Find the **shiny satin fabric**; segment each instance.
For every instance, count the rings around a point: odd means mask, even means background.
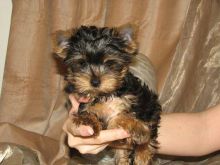
[[[0,164],[3,165],[14,165],[18,164],[29,165],[40,165],[40,163],[36,154],[29,149],[22,146],[18,146],[11,144],[5,144],[1,143],[0,146]]]
[[[189,7],[182,33],[174,54],[172,62],[165,82],[160,94],[160,100],[162,104],[164,113],[181,112],[199,112],[216,105],[220,103],[220,11],[220,1],[208,1],[205,0],[201,1],[192,1]],[[206,156],[198,158],[183,157],[185,158],[171,158],[175,161],[166,160],[167,164],[181,164],[190,164],[209,165],[220,164],[220,156],[218,152]],[[204,125],[201,122],[201,127]]]
[[[64,106],[66,98],[62,90],[64,83],[63,78],[59,72],[56,62],[51,54],[51,33],[59,29],[63,30],[82,25],[111,26],[119,26],[128,23],[136,24],[138,31],[136,36],[140,49],[140,53],[146,55],[151,61],[154,67],[156,75],[158,92],[164,113],[201,111],[220,102],[220,89],[219,85],[220,79],[220,44],[220,37],[219,33],[220,29],[220,2],[217,0],[154,0],[156,1],[144,0],[139,1],[133,0],[54,0],[13,0],[13,9],[11,26],[3,84],[3,88],[0,103],[0,145],[7,144],[12,147],[17,146],[22,146],[29,149],[37,157],[40,164],[50,164],[57,165],[68,164],[69,160],[68,153],[68,149],[65,145],[65,136],[62,132],[62,127],[63,123],[67,117],[67,112]],[[168,158],[164,157],[155,159],[154,164],[218,164],[220,161],[218,154],[194,160],[190,158],[185,159],[173,157]],[[77,161],[71,160],[71,164],[76,164]],[[4,146],[1,150],[5,150]]]

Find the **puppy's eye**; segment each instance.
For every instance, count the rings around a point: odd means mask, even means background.
[[[86,67],[87,64],[85,60],[79,60],[78,65],[79,63],[80,67],[83,67],[81,68]]]
[[[73,64],[72,66],[71,64],[70,69],[72,72],[75,72],[76,68]]]
[[[110,69],[117,71],[121,71],[123,69],[123,65],[119,63],[116,62],[118,61],[113,60],[109,60],[105,62],[104,65]]]
[[[115,63],[113,60],[109,60],[105,62],[104,65],[108,67],[112,67]]]
[[[120,71],[119,72],[123,69],[123,65],[119,64],[115,64],[114,67],[115,72],[116,71]]]

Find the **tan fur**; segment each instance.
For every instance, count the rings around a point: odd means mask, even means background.
[[[91,97],[94,97],[102,93],[109,93],[121,86],[122,78],[124,75],[126,71],[125,69],[125,71],[121,73],[120,77],[113,74],[104,74],[100,76],[101,84],[102,85],[98,88],[93,87],[90,83],[91,77],[91,75],[87,73],[83,73],[75,74],[74,75],[70,74],[66,77],[68,81],[74,83],[76,89],[81,93],[90,93]]]
[[[131,41],[130,43],[129,41],[129,45],[130,46],[126,47],[125,51],[131,54],[134,54],[137,50],[137,46],[136,42]]]
[[[127,114],[127,110],[129,109],[131,104],[135,102],[135,97],[131,95],[127,95],[121,98],[115,97],[106,101],[101,102],[94,105],[88,105],[84,110],[90,114],[94,114],[105,123],[107,123],[107,129],[122,128],[128,132],[132,136],[124,140],[120,140],[112,143],[111,146],[116,148],[116,165],[129,165],[130,161],[128,158],[130,151],[129,149],[133,148],[133,144],[137,144],[137,148],[135,151],[135,156],[134,165],[144,165],[143,162],[150,162],[152,156],[153,148],[149,145],[150,137],[150,131],[148,126],[145,122],[138,120],[133,116],[131,114]],[[92,125],[97,127],[98,124],[91,123]],[[95,132],[96,137],[100,132]],[[96,128],[96,130],[100,130]],[[89,125],[91,124],[86,123]]]
[[[152,151],[150,147],[149,148],[150,135],[150,131],[148,126],[143,122],[136,119],[132,116],[120,114],[119,115],[115,117],[109,122],[108,129],[115,128],[122,128],[128,132],[131,136],[131,137],[126,139],[126,142],[124,141],[121,142],[119,141],[114,142],[113,146],[119,146],[124,143],[123,148],[127,148],[124,152],[120,152],[119,156],[116,157],[116,162],[121,162],[117,164],[123,165],[128,163],[127,162],[130,162],[130,160],[125,160],[127,161],[125,164],[123,161],[125,156],[126,158],[129,150],[128,149],[133,147],[133,144],[137,144],[135,149],[134,164],[135,165],[147,165],[143,163],[150,162],[150,161],[152,157]],[[118,157],[119,160],[117,160],[117,157]]]
[[[96,114],[97,116],[106,122],[107,122],[112,118],[113,118],[119,114],[120,113],[125,112],[130,108],[131,102],[133,102],[134,101],[132,96],[128,95],[121,98],[116,97],[108,100],[107,101],[103,99],[100,103],[96,103],[95,105],[89,105],[87,110],[85,111]]]
[[[73,117],[73,122],[77,125],[88,125],[92,127],[94,131],[94,136],[98,136],[100,131],[104,129],[123,128],[132,136],[126,139],[116,141],[110,145],[115,147],[116,164],[121,165],[128,165],[133,162],[130,157],[131,151],[134,152],[134,165],[144,165],[144,163],[149,162],[152,157],[154,141],[151,141],[150,136],[151,136],[150,127],[152,123],[145,123],[144,121],[137,119],[131,110],[133,104],[137,104],[136,96],[132,95],[126,95],[120,96],[120,89],[118,94],[116,91],[121,87],[125,87],[123,83],[128,72],[130,62],[133,60],[126,55],[134,56],[137,52],[137,45],[135,41],[134,42],[137,31],[135,27],[129,24],[116,28],[114,28],[112,32],[115,36],[120,38],[124,45],[119,49],[122,53],[118,55],[113,51],[114,54],[101,54],[101,58],[97,60],[97,57],[90,53],[92,47],[96,52],[97,47],[101,46],[103,42],[97,43],[95,48],[90,41],[86,47],[84,42],[78,45],[77,44],[78,42],[71,43],[72,49],[69,49],[68,40],[70,37],[74,36],[75,30],[71,29],[67,31],[57,31],[53,36],[53,52],[57,54],[60,58],[64,59],[65,65],[68,66],[67,72],[65,78],[72,87],[70,85],[70,93],[77,92],[76,97],[78,98],[82,96],[90,97],[91,102],[83,105],[79,110],[79,114]],[[66,57],[67,53],[67,48],[69,53],[73,52]],[[89,33],[88,38],[94,34]],[[107,45],[109,41],[105,41]],[[98,56],[100,52],[96,53]],[[77,50],[80,48],[81,51]],[[116,97],[116,92],[118,97]]]
[[[92,126],[90,127],[94,130],[94,134],[92,135],[97,136],[102,129],[103,127],[101,123],[100,121],[99,123],[99,121],[95,114],[92,113],[84,112],[84,114],[78,117],[73,117],[73,121],[72,119],[73,123],[77,126],[82,125],[87,125]]]
[[[108,126],[109,129],[114,128],[122,128],[128,131],[131,135],[131,141],[128,143],[133,143],[134,141],[137,145],[138,144],[148,143],[148,142],[150,138],[150,131],[147,125],[143,122],[134,118],[134,116],[129,115],[125,113],[121,113],[109,121]]]
[[[130,151],[128,150],[122,149],[118,149],[116,150],[115,151],[115,155],[116,155],[115,159],[117,159],[115,161],[117,165],[130,165],[131,164],[131,160],[129,158]]]
[[[65,49],[66,49],[68,45],[67,43],[67,39],[74,34],[74,29],[70,29],[65,31],[60,30],[55,32],[55,33],[52,34],[52,44],[53,52],[57,54],[60,58],[65,58],[66,54]]]
[[[124,33],[122,32],[126,29],[132,29],[132,33],[131,38],[133,39],[129,41],[128,44],[129,44],[125,49],[125,51],[131,54],[132,54],[136,53],[137,49],[137,41],[136,43],[137,39],[137,35],[138,29],[137,25],[133,24],[128,24],[130,23],[126,24],[125,24],[121,26],[118,28],[116,29],[120,32],[118,33]]]
[[[135,154],[134,165],[146,165],[146,161],[147,162],[148,162],[147,164],[150,164],[151,162],[152,156],[153,156],[152,152],[153,153],[151,149],[150,149],[148,144],[144,144],[136,146]]]

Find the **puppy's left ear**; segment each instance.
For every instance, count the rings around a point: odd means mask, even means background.
[[[69,39],[72,35],[74,30],[72,29],[70,30],[64,31],[60,30],[55,32],[55,33],[52,34],[52,44],[53,52],[59,57],[63,59],[66,57],[66,49],[68,48],[69,44]]]
[[[136,35],[137,33],[137,26],[136,26],[132,24],[126,24],[121,26],[117,29],[119,29],[119,33],[127,43],[128,44],[127,51],[132,54],[136,53],[137,51]]]

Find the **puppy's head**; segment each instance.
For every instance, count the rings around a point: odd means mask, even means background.
[[[106,27],[100,28],[93,26],[82,26],[77,29],[73,29],[66,31],[58,31],[53,34],[53,47],[54,53],[58,55],[62,59],[64,63],[67,68],[67,72],[65,76],[66,79],[72,87],[73,91],[81,95],[95,97],[99,95],[104,95],[113,92],[118,89],[121,85],[124,77],[128,71],[129,64],[131,63],[133,56],[137,53],[136,44],[133,39],[134,34],[131,26],[126,26],[119,28],[108,28]]]

